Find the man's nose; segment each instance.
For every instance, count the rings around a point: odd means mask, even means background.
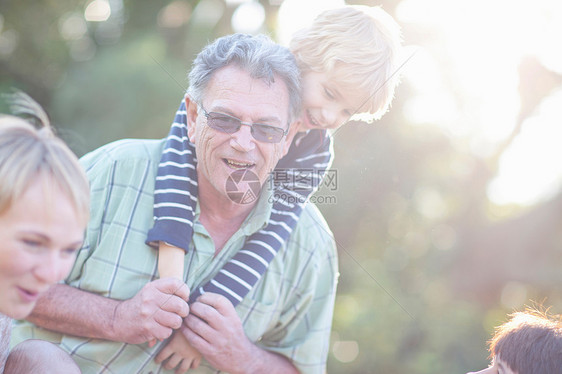
[[[230,143],[232,147],[240,151],[245,152],[252,151],[255,147],[255,140],[251,132],[251,124],[242,123],[241,128],[236,132],[231,135]]]

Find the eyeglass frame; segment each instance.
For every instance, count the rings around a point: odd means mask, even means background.
[[[211,128],[226,134],[233,134],[241,130],[243,124],[244,125],[249,126],[252,137],[257,141],[265,143],[274,144],[279,144],[282,140],[289,132],[290,122],[287,126],[287,129],[283,129],[280,127],[259,123],[244,122],[238,118],[228,114],[220,112],[207,112],[201,103],[197,105],[202,109],[207,121],[207,125]],[[211,114],[215,114],[226,117],[239,122],[238,128],[234,131],[230,133],[218,128],[209,125],[209,118]],[[254,134],[254,125],[265,127],[282,131],[282,134],[277,142],[270,142],[258,139]]]

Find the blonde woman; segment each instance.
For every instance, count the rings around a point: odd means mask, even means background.
[[[82,244],[85,229],[89,216],[89,191],[87,179],[76,157],[64,143],[53,134],[47,117],[39,105],[22,92],[13,96],[14,112],[35,118],[38,128],[20,117],[0,115],[0,197],[0,373],[2,372],[7,355],[10,336],[11,319],[23,319],[31,313],[39,296],[51,286],[66,277],[74,262],[76,253]],[[76,373],[80,371],[69,356],[53,344],[41,341],[29,341],[15,348],[15,356],[5,372],[47,373],[54,372]]]

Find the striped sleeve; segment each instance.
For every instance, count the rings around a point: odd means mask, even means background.
[[[197,202],[197,179],[195,149],[188,139],[187,132],[186,109],[185,102],[183,99],[177,111],[163,150],[158,168],[158,172],[155,183],[154,200],[154,226],[148,233],[146,243],[154,247],[158,247],[158,242],[163,241],[187,251],[192,237],[194,212]]]

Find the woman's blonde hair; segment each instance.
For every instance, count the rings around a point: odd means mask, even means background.
[[[26,116],[35,120],[37,127],[22,118],[9,115],[0,115],[0,214],[11,207],[12,203],[18,199],[34,181],[40,180],[44,183],[50,184],[55,183],[65,193],[72,203],[79,218],[87,222],[89,215],[89,184],[86,176],[75,155],[60,138],[54,135],[47,116],[39,104],[21,91],[9,97],[13,114]]]
[[[290,43],[290,48],[295,56],[303,74],[310,70],[325,74],[336,83],[362,93],[366,98],[364,105],[357,109],[356,113],[363,113],[360,119],[370,121],[380,118],[388,109],[394,95],[395,88],[399,80],[397,72],[399,56],[401,52],[401,36],[400,27],[391,16],[379,7],[357,6],[349,6],[324,11],[316,18],[311,26],[295,33]]]

